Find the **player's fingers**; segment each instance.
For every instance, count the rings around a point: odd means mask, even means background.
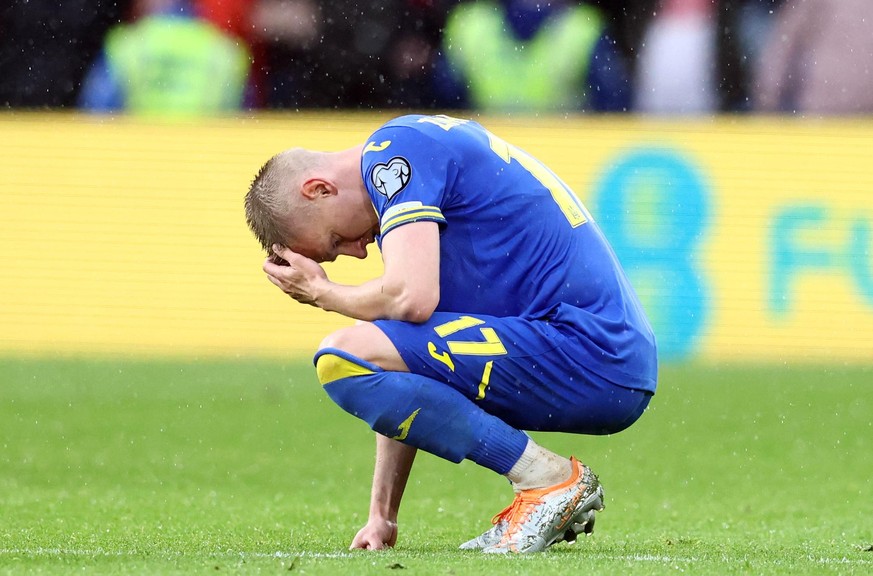
[[[310,262],[311,259],[288,248],[274,243],[273,248],[274,254],[280,258],[286,263],[296,267],[300,269],[306,266],[306,262]]]
[[[269,281],[279,288],[283,288],[281,281],[274,276],[268,273],[267,276]]]
[[[265,261],[262,267],[263,271],[269,275],[274,276],[278,276],[282,274],[284,268],[284,272],[290,267],[278,264],[274,262],[269,258],[265,260]]]
[[[284,279],[287,281],[294,281],[295,278],[299,278],[302,270],[293,263],[285,264],[277,264],[268,260],[263,264],[263,271],[269,276],[271,276],[277,279]],[[290,254],[294,254],[292,251]]]
[[[359,549],[368,550],[372,549],[371,546],[371,542],[365,538],[355,537],[352,542],[349,548],[350,550]]]
[[[356,535],[351,544],[349,549],[381,550],[392,545],[388,542],[384,542],[382,538],[378,535],[362,534]]]
[[[272,244],[272,250],[273,254],[281,258],[286,261],[293,257],[296,253],[284,246],[279,244]]]

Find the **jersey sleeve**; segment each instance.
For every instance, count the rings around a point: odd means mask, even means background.
[[[445,227],[446,221],[443,213],[447,192],[456,173],[454,160],[447,148],[433,138],[410,126],[393,126],[389,125],[375,132],[364,148],[362,162],[363,175],[366,186],[380,219],[380,233],[382,237],[393,229],[408,223],[419,221],[434,221]]]

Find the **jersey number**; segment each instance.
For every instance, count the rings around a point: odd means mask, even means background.
[[[462,355],[504,355],[508,353],[494,330],[489,327],[482,327],[480,331],[485,341],[446,341],[451,354]],[[442,339],[454,333],[474,327],[485,323],[482,320],[468,316],[462,316],[458,319],[435,327],[434,330]],[[485,396],[485,391],[489,383],[494,360],[490,360],[484,366],[483,373],[478,386],[478,392],[475,400],[482,400]],[[432,357],[444,363],[450,370],[454,372],[454,364],[449,353],[445,352],[439,352],[433,342],[428,342],[428,351]]]
[[[487,131],[491,149],[508,164],[514,159],[546,188],[550,191],[552,197],[573,228],[577,227],[589,221],[591,218],[584,206],[568,187],[544,165],[534,158],[523,151],[513,146]]]

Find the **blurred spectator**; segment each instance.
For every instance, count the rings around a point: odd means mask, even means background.
[[[256,0],[252,15],[253,31],[264,45],[264,86],[266,105],[273,108],[324,107],[340,108],[347,107],[381,108],[390,107],[425,107],[431,104],[428,84],[432,54],[438,41],[444,13],[440,0],[371,0],[364,2],[297,0]]]
[[[823,114],[873,113],[873,0],[787,0],[779,9],[764,52],[759,60],[754,89],[755,108],[760,111]]]
[[[244,40],[249,40],[251,36],[250,15],[254,2],[250,0],[192,0],[193,9],[196,14],[228,33]]]
[[[0,8],[0,106],[33,108],[74,106],[81,82],[89,66],[99,52],[102,40],[109,27],[120,22],[127,9],[128,2],[117,0],[69,0],[60,2],[45,0],[7,0]]]
[[[442,42],[443,49],[436,76],[436,88],[441,106],[457,108],[472,107],[480,110],[505,112],[604,111],[628,111],[631,93],[627,67],[615,41],[608,33],[606,21],[601,12],[591,5],[561,0],[546,3],[536,0],[501,0],[497,1],[465,2],[456,6],[449,12]]]
[[[80,101],[81,107],[94,111],[124,110],[136,114],[165,115],[207,115],[231,111],[241,107],[250,62],[248,50],[242,42],[229,36],[211,24],[194,16],[188,2],[184,0],[137,0],[135,4],[134,23],[113,28],[106,37],[103,54],[90,71],[83,86]]]
[[[666,114],[703,114],[716,112],[719,104],[716,77],[716,60],[717,48],[715,3],[711,0],[663,0],[661,9],[651,21],[645,33],[636,70],[636,89],[635,109],[643,113]]]
[[[255,31],[252,20],[253,12],[257,4],[257,0],[192,0],[194,13],[242,41],[249,47],[252,62],[244,100],[244,107],[250,109],[264,107],[264,96],[261,87],[265,82],[263,77],[265,56],[264,47]]]
[[[642,37],[657,9],[660,4],[660,0],[625,0],[621,2],[616,2],[612,0],[590,0],[590,4],[596,6],[608,20],[610,33],[615,38],[617,46],[628,66],[630,77],[633,78],[637,58],[642,42]]]
[[[746,112],[752,110],[750,84],[755,72],[754,68],[759,59],[773,22],[775,11],[783,0],[720,0],[717,24],[718,36],[717,61],[720,107],[721,111]]]
[[[323,26],[320,9],[314,0],[255,0],[252,7],[251,18],[253,44],[257,54],[258,48],[262,57],[257,73],[261,84],[262,104],[270,108],[298,107],[309,102],[314,98],[317,87],[312,76],[317,59],[315,49],[319,45]]]

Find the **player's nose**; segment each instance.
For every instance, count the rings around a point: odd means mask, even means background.
[[[353,242],[347,242],[342,245],[342,254],[360,259],[365,259],[367,255],[367,249],[366,247],[369,242],[363,239]]]

